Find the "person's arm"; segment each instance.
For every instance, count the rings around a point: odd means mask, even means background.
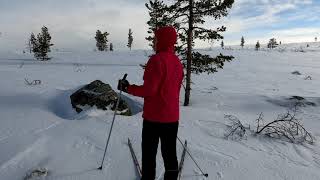
[[[129,85],[128,88],[128,93],[134,95],[134,96],[145,97],[152,96],[156,94],[160,85],[162,75],[162,71],[161,62],[157,59],[155,57],[151,57],[146,66],[143,78],[144,80],[143,86],[142,84],[141,86],[135,85]]]

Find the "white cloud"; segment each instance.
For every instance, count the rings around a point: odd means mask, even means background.
[[[4,33],[0,39],[0,49],[23,48],[31,32],[39,32],[42,25],[48,26],[53,38],[56,48],[65,47],[79,47],[89,49],[93,49],[95,46],[94,36],[97,29],[110,32],[110,41],[114,43],[115,48],[126,48],[128,29],[132,27],[134,34],[134,42],[135,48],[147,48],[148,44],[145,39],[147,28],[146,22],[149,18],[147,10],[144,6],[145,0],[117,0],[117,2],[110,0],[32,0],[32,2],[21,0],[3,1],[0,8],[1,15],[0,18],[0,31]],[[291,27],[283,27],[279,28],[276,26],[290,22],[298,22],[315,21],[320,20],[320,8],[316,2],[318,0],[235,0],[235,3],[228,16],[219,21],[208,21],[206,26],[210,28],[215,28],[222,25],[227,26],[227,32],[224,33],[226,44],[238,44],[242,35],[246,37],[248,43],[254,43],[258,40],[265,41],[272,37],[277,37],[291,41],[304,39],[306,41],[316,34],[315,29]],[[197,42],[197,47],[211,46],[209,42]],[[291,16],[285,16],[287,12],[290,12]],[[276,28],[281,30],[272,30]]]
[[[16,48],[20,49],[24,48],[27,40],[31,32],[38,33],[43,25],[47,26],[52,36],[52,40],[55,44],[55,48],[70,47],[92,49],[96,46],[94,38],[96,30],[99,29],[110,33],[109,39],[115,46],[115,48],[126,48],[128,29],[132,27],[134,34],[134,48],[143,48],[147,47],[147,43],[145,39],[147,29],[146,22],[149,18],[143,2],[138,5],[129,5],[123,0],[118,3],[96,0],[81,1],[77,4],[76,2],[64,4],[54,3],[45,0],[39,5],[35,3],[34,6],[28,5],[22,8],[18,7],[13,11],[5,11],[1,13],[0,24],[4,25],[0,29],[3,34],[0,43],[0,49],[7,49]]]

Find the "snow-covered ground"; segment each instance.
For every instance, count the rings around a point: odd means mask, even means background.
[[[224,69],[213,75],[193,75],[192,101],[190,107],[181,107],[181,118],[179,132],[180,140],[188,140],[188,148],[202,168],[209,174],[208,179],[242,180],[281,180],[320,180],[320,112],[320,43],[311,43],[308,49],[305,44],[283,45],[275,50],[255,51],[251,48],[240,50],[223,50],[223,53],[235,56],[235,61],[226,64]],[[116,87],[117,80],[122,77],[124,73],[128,73],[128,80],[132,83],[142,83],[143,69],[138,65],[147,61],[148,51],[134,51],[130,52],[108,52],[104,53],[92,52],[52,52],[53,59],[48,62],[35,61],[31,55],[25,54],[5,52],[0,53],[0,180],[19,180],[24,178],[28,172],[39,167],[49,169],[49,175],[43,179],[120,180],[130,180],[137,179],[133,162],[126,143],[129,136],[132,141],[139,160],[141,157],[141,112],[131,117],[117,116],[103,171],[95,170],[100,164],[106,140],[106,133],[110,127],[113,113],[101,111],[94,108],[78,114],[71,107],[69,97],[76,89],[94,80],[99,79]],[[278,114],[286,112],[286,107],[279,105],[287,103],[286,99],[292,96],[301,96],[319,105],[300,108],[299,115],[306,129],[315,137],[315,144],[294,144],[261,136],[253,136],[249,130],[246,139],[238,141],[224,139],[229,121],[224,115],[233,115],[239,118],[244,125],[255,129],[257,117],[262,111],[267,122],[276,118]],[[187,155],[182,179],[189,180],[204,179],[195,175],[200,173]],[[143,99],[124,94],[142,109]],[[159,177],[163,169],[163,162],[158,152],[157,173]],[[41,80],[41,85],[27,86],[25,80]],[[219,53],[220,49],[205,52],[213,55]],[[179,158],[182,150],[181,144],[177,144]],[[292,75],[292,71],[298,71],[303,75]],[[305,52],[294,52],[302,46]],[[313,80],[305,80],[309,75]]]

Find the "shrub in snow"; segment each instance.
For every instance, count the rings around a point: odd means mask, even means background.
[[[305,80],[312,80],[312,77],[311,76],[307,76],[306,78],[305,76]]]
[[[313,144],[314,141],[312,136],[302,125],[300,120],[296,118],[296,112],[297,108],[292,112],[288,111],[287,113],[278,115],[277,119],[264,125],[263,124],[264,118],[263,120],[263,116],[262,112],[257,120],[257,127],[256,134],[262,134],[272,138],[282,139],[287,140],[292,143],[302,143],[306,142],[312,144]]]
[[[297,52],[305,52],[305,51],[301,46],[300,48],[296,48],[292,51]]]
[[[37,80],[29,81],[29,80],[25,78],[25,83],[30,86],[33,85],[40,85],[41,84],[41,80]]]
[[[295,71],[290,74],[298,75],[302,75],[299,71]]]
[[[225,118],[227,118],[230,120],[231,124],[231,125],[228,126],[228,130],[226,134],[225,133],[225,138],[228,139],[236,140],[240,140],[246,137],[246,129],[242,124],[240,120],[236,117],[231,115],[225,115]]]

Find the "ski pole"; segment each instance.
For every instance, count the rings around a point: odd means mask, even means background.
[[[201,171],[202,174],[201,175],[206,177],[207,178],[208,177],[208,173],[204,173],[200,167],[191,154],[188,150],[187,147],[185,147],[183,143],[178,136],[177,138],[181,144],[186,150],[186,151],[191,158],[192,160],[200,171]]]
[[[120,100],[122,92],[122,84],[120,84],[120,93],[119,93],[115,109],[113,118],[111,126],[109,132],[107,142],[106,144],[104,153],[103,158],[101,164],[101,165],[98,169],[98,170],[102,170],[104,162],[104,161],[106,154],[108,146],[112,131],[116,115]],[[127,76],[127,74],[125,74],[122,80],[125,80]]]

